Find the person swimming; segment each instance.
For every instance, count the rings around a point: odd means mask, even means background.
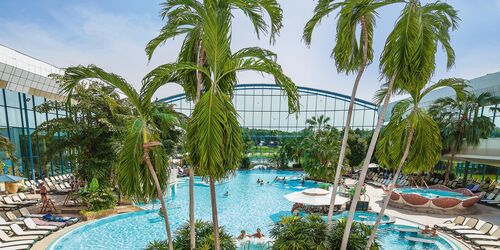
[[[421,233],[424,234],[431,234],[432,232],[432,231],[428,225],[425,225],[425,228],[421,230]]]
[[[228,197],[229,195],[229,191],[227,191],[224,193],[224,197]]]
[[[241,234],[237,237],[237,239],[241,239],[240,240],[248,237],[248,235],[247,235],[245,230],[241,230]]]
[[[257,232],[254,234],[250,235],[250,237],[251,237],[260,238],[258,239],[265,237],[264,233],[263,235],[262,233],[260,229],[261,228],[257,228]]]

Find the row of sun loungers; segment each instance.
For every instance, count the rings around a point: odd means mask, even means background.
[[[491,192],[485,194],[483,199],[480,200],[479,203],[483,203],[482,204],[491,206],[500,207],[500,190],[498,189],[496,189]]]
[[[36,181],[32,180],[26,181],[24,183],[26,189],[31,191],[34,193],[38,192],[40,183],[44,182],[49,193],[61,193],[61,194],[70,192],[71,190],[71,184],[73,176],[72,174],[66,174],[62,175],[49,177],[43,179],[39,179]]]
[[[387,186],[392,183],[392,175],[385,175],[385,176],[382,174],[370,173],[367,178],[367,179],[366,183],[377,187]],[[405,186],[409,184],[408,176],[404,175],[400,176],[396,182],[397,184],[401,186]]]
[[[500,247],[500,227],[494,225],[488,222],[486,222],[480,225],[478,219],[473,217],[467,218],[463,216],[458,216],[452,221],[447,221],[442,224],[436,224],[435,227],[443,231],[454,235],[464,240],[464,241],[469,242],[479,248],[483,249],[496,247]]]
[[[39,200],[37,199],[31,199],[27,197],[24,193],[16,193],[18,194],[6,195],[0,196],[0,209],[5,211],[12,210],[20,209],[22,207],[30,206],[35,205],[37,204]]]
[[[31,214],[26,208],[22,208],[17,211],[20,217],[16,216],[16,214],[10,211],[4,214],[5,218],[0,215],[0,249],[29,249],[37,241],[65,226],[73,224],[76,220],[72,220],[67,222],[51,222],[43,221],[42,218],[46,215],[38,214]]]

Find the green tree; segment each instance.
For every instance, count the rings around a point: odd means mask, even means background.
[[[276,63],[276,56],[273,52],[256,47],[244,48],[232,54],[231,49],[231,26],[233,15],[232,10],[247,6],[248,10],[242,11],[253,20],[259,19],[260,13],[264,11],[268,12],[272,21],[272,38],[281,25],[281,7],[274,1],[235,1],[209,0],[202,3],[195,1],[182,1],[178,8],[185,6],[202,18],[200,22],[203,30],[200,41],[200,45],[204,50],[207,62],[203,65],[191,62],[178,62],[159,66],[149,74],[148,80],[154,88],[178,79],[179,74],[186,70],[196,70],[203,74],[203,92],[195,106],[187,130],[187,141],[189,156],[193,167],[197,174],[209,177],[212,208],[212,217],[214,228],[215,249],[219,250],[218,223],[215,189],[215,182],[224,178],[238,167],[241,158],[242,144],[242,137],[236,111],[231,100],[235,86],[237,82],[236,73],[240,71],[254,71],[268,74],[274,77],[275,83],[283,88],[288,97],[289,111],[294,112],[299,110],[297,88],[290,78],[283,73],[280,65]],[[262,27],[267,27],[262,19],[255,28],[260,31]]]
[[[456,154],[465,146],[471,146],[475,147],[479,145],[481,139],[487,139],[495,129],[495,125],[488,116],[483,116],[481,110],[488,106],[493,106],[500,103],[500,96],[493,96],[490,92],[486,92],[478,95],[469,92],[463,99],[458,96],[456,98],[446,97],[437,99],[430,107],[429,112],[439,124],[444,144],[445,152],[449,152],[451,156],[445,174],[445,183],[449,182],[450,169]],[[467,182],[467,173],[464,176],[464,186]],[[492,107],[491,109],[498,112],[500,109]],[[466,164],[466,172],[468,169],[468,164]]]
[[[195,106],[199,102],[203,91],[207,91],[210,87],[210,82],[200,69],[202,67],[206,67],[210,62],[207,58],[207,50],[213,50],[209,43],[215,42],[206,40],[215,38],[209,34],[213,32],[218,32],[213,22],[223,20],[216,20],[207,14],[205,7],[219,8],[225,12],[230,12],[234,9],[240,10],[249,18],[259,39],[261,33],[268,33],[270,27],[270,42],[273,43],[275,38],[282,26],[282,11],[276,0],[255,0],[249,1],[227,0],[222,1],[216,0],[207,1],[179,0],[167,0],[162,6],[161,17],[168,20],[161,30],[159,35],[151,40],[146,47],[146,52],[150,60],[157,47],[164,43],[168,40],[180,35],[185,35],[178,57],[177,63],[181,63],[196,64],[196,68],[185,67],[177,71],[176,82],[182,85],[185,93],[189,100],[194,100]],[[189,190],[190,202],[191,249],[195,249],[194,210],[194,166],[190,163],[189,180],[190,186]],[[225,14],[219,16],[230,22],[226,25],[230,26],[232,17],[231,15],[224,17]],[[264,18],[267,13],[271,24],[269,26]],[[230,73],[229,78],[235,79],[235,73]],[[219,11],[215,9],[212,11]],[[225,32],[231,32],[227,30]]]
[[[332,0],[319,0],[314,10],[314,15],[306,24],[304,30],[303,39],[307,45],[311,45],[312,35],[315,28],[320,22],[324,18],[336,10],[340,9],[337,16],[336,38],[334,47],[331,54],[335,61],[335,64],[338,72],[343,72],[347,74],[357,73],[353,87],[346,120],[343,137],[338,160],[329,210],[328,217],[328,224],[331,225],[335,200],[341,172],[344,161],[352,115],[358,86],[367,65],[371,63],[373,59],[373,33],[375,25],[375,20],[377,16],[377,9],[386,5],[400,1],[388,0],[383,1],[375,0],[347,0],[339,2]]]
[[[352,200],[342,242],[341,249],[345,250],[348,242],[351,226],[354,218],[354,214],[366,176],[367,172],[383,122],[391,94],[405,89],[416,90],[422,89],[430,79],[435,70],[435,57],[439,43],[443,46],[447,59],[447,67],[450,68],[454,63],[455,55],[450,43],[449,29],[456,29],[459,18],[455,9],[447,3],[437,2],[422,5],[418,0],[410,0],[405,6],[395,25],[394,29],[390,32],[383,49],[380,61],[380,70],[384,78],[390,79],[387,85],[387,93],[367,152],[356,188],[355,194]]]
[[[444,79],[424,89],[412,89],[410,85],[408,90],[403,90],[403,92],[410,95],[410,98],[401,101],[396,104],[393,109],[391,118],[388,124],[383,131],[376,150],[377,158],[382,166],[390,169],[397,165],[396,170],[375,224],[368,246],[369,247],[375,237],[376,232],[382,219],[397,181],[402,170],[412,173],[413,172],[427,171],[439,161],[441,154],[442,144],[438,125],[420,104],[423,98],[434,90],[439,88],[448,87],[452,88],[458,97],[463,97],[466,85],[466,81],[462,79],[451,78],[449,79]],[[377,92],[377,98],[379,102],[384,99],[388,89],[383,88]]]
[[[161,131],[166,131],[179,122],[176,114],[164,113],[152,99],[154,93],[156,89],[146,82],[138,93],[124,78],[112,73],[109,73],[94,65],[88,66],[77,66],[67,68],[61,82],[61,92],[67,96],[69,102],[75,89],[86,81],[96,79],[119,90],[126,97],[131,109],[131,114],[126,117],[126,130],[121,142],[118,156],[117,173],[117,178],[120,184],[120,192],[136,201],[148,201],[154,199],[159,199],[164,220],[169,244],[169,249],[173,249],[172,239],[166,206],[163,194],[168,185],[168,157],[161,143]]]
[[[380,249],[380,245],[378,237],[375,238],[373,244],[367,248],[367,242],[370,235],[374,232],[372,228],[368,225],[364,223],[360,222],[353,222],[351,229],[351,235],[347,244],[346,249],[351,250],[363,250],[365,249],[376,250]],[[341,244],[343,237],[343,232],[345,228],[346,224],[346,219],[343,218],[335,223],[327,235],[326,242],[328,249],[337,249]]]
[[[5,156],[4,157],[11,160],[13,166],[13,170],[12,174],[15,175],[15,166],[17,162],[17,158],[15,156],[15,152],[16,148],[15,147],[10,141],[7,137],[1,136],[0,137],[0,152],[4,152]],[[3,160],[1,161],[2,165],[1,164],[0,166],[3,166]]]
[[[366,154],[367,146],[367,141],[366,139],[362,137],[361,130],[357,129],[355,131],[351,130],[349,131],[349,135],[347,143],[348,143],[348,150],[346,153],[346,158],[352,170],[355,167],[359,166],[362,162]]]
[[[114,167],[118,157],[119,142],[123,135],[126,122],[125,117],[130,114],[129,105],[125,99],[121,99],[113,87],[105,86],[101,83],[93,81],[84,86],[76,85],[72,96],[71,115],[48,120],[39,125],[32,136],[38,136],[46,144],[42,162],[58,161],[60,156],[70,150],[69,159],[78,168],[74,171],[80,178],[89,182],[96,177],[100,183],[106,186],[113,186],[112,181],[114,177]],[[52,112],[65,106],[64,102],[48,101],[34,108],[38,112]],[[62,75],[52,75],[55,80],[62,84]],[[61,133],[65,136],[56,136]],[[45,171],[47,177],[49,172]]]

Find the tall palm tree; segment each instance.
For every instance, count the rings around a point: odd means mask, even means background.
[[[195,1],[185,1],[203,20],[201,25],[203,30],[200,41],[206,57],[206,62],[203,66],[192,62],[178,62],[159,66],[151,72],[146,80],[151,82],[150,86],[160,86],[170,81],[175,81],[178,75],[185,70],[196,70],[203,74],[203,92],[195,107],[188,125],[187,134],[187,140],[189,156],[194,169],[199,175],[208,176],[210,187],[212,210],[212,217],[214,228],[214,238],[216,249],[220,249],[215,187],[215,182],[225,178],[236,169],[241,156],[242,138],[236,111],[231,100],[237,82],[236,73],[240,71],[255,71],[268,74],[273,76],[276,84],[282,87],[288,96],[289,112],[295,112],[299,110],[297,88],[290,78],[283,73],[280,65],[276,63],[276,55],[270,51],[255,47],[245,48],[233,53],[230,48],[231,42],[231,21],[233,16],[232,9],[239,6],[259,2],[262,7],[256,9],[251,7],[245,14],[253,19],[257,18],[254,12],[263,8],[268,11],[272,9],[281,11],[279,5],[272,1],[243,1],[221,0],[207,0],[202,3]],[[273,25],[272,30],[277,30]]]
[[[73,91],[78,85],[87,80],[98,80],[118,89],[126,97],[132,108],[131,114],[128,118],[126,135],[124,135],[123,144],[120,149],[117,167],[117,177],[120,184],[120,192],[136,201],[147,201],[159,199],[164,220],[169,245],[169,249],[173,249],[171,232],[169,224],[168,215],[163,194],[168,185],[168,157],[160,142],[161,131],[166,131],[177,123],[177,117],[170,113],[162,112],[162,108],[155,104],[152,100],[155,89],[150,87],[146,82],[138,93],[126,80],[115,74],[109,73],[94,65],[70,67],[66,69],[62,81],[61,92],[67,95],[69,102]]]
[[[442,144],[438,125],[420,104],[423,98],[435,89],[445,87],[452,87],[458,97],[463,97],[466,84],[466,80],[462,79],[451,78],[449,79],[444,79],[424,89],[406,90],[401,91],[410,95],[410,98],[397,103],[393,109],[391,119],[385,128],[378,143],[376,151],[377,159],[382,166],[390,168],[397,165],[396,171],[390,185],[372,232],[366,248],[369,250],[375,238],[375,235],[388,204],[392,193],[403,167],[409,172],[420,171],[424,171],[438,162],[441,155]],[[387,93],[387,89],[383,88],[377,92],[377,100],[381,101]]]
[[[303,39],[307,45],[311,45],[312,35],[314,29],[324,17],[339,9],[336,31],[336,43],[331,54],[335,61],[336,67],[338,72],[343,72],[347,74],[357,73],[353,87],[346,122],[344,128],[343,138],[333,184],[332,194],[328,214],[328,226],[332,225],[333,210],[339,181],[341,175],[341,171],[345,156],[351,120],[358,86],[367,65],[371,63],[373,59],[373,31],[375,26],[376,10],[380,7],[400,1],[392,0],[346,0],[342,2],[337,2],[333,0],[320,0],[315,8],[313,17],[309,20],[304,29]],[[360,29],[358,36],[357,29]]]
[[[161,30],[159,35],[151,40],[146,47],[146,52],[150,60],[156,48],[168,40],[180,35],[185,35],[178,57],[177,62],[182,63],[182,62],[195,63],[200,67],[206,64],[206,53],[202,41],[205,27],[203,22],[208,21],[200,10],[203,8],[203,3],[198,1],[184,0],[168,0],[162,4],[162,9],[160,13],[163,19],[167,19],[166,23]],[[243,11],[249,18],[253,26],[258,37],[263,33],[268,33],[269,25],[265,22],[264,15],[267,14],[271,23],[270,42],[273,43],[276,35],[282,27],[282,11],[275,0],[265,1],[262,0],[244,1],[229,0],[224,2],[235,9]],[[183,87],[188,99],[194,100],[195,106],[200,99],[204,86],[204,77],[201,71],[197,69],[186,69],[179,73],[178,81]],[[189,173],[189,200],[190,234],[191,250],[196,247],[195,243],[194,192],[194,168],[190,164]]]
[[[500,103],[500,96],[494,96],[488,92],[477,95],[469,93],[463,98],[458,98],[446,97],[437,99],[431,106],[429,110],[430,114],[439,122],[441,133],[445,146],[445,151],[451,154],[445,174],[445,183],[449,182],[449,175],[451,167],[456,154],[465,146],[471,146],[475,147],[479,145],[481,139],[487,139],[495,128],[495,124],[487,117],[480,114],[480,110],[488,106],[492,106]],[[500,109],[492,107],[493,112]],[[466,183],[467,176],[465,174],[464,183]],[[465,167],[467,172],[468,165]]]
[[[366,176],[370,160],[373,154],[378,137],[392,92],[397,92],[406,88],[414,91],[423,88],[435,71],[435,55],[437,51],[438,43],[442,44],[447,56],[447,68],[451,67],[454,63],[454,52],[450,44],[449,30],[457,27],[458,18],[456,10],[446,3],[438,2],[422,5],[418,0],[410,0],[406,4],[393,29],[387,39],[380,60],[380,70],[384,78],[390,79],[387,88],[387,92],[370,144],[359,178],[351,204],[342,242],[341,249],[346,249],[354,214]]]

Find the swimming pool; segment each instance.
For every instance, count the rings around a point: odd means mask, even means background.
[[[398,188],[397,187],[396,192],[403,194],[417,194],[430,199],[437,198],[445,198],[443,197],[452,198],[456,198],[461,200],[465,200],[471,197],[458,192],[449,191],[445,190],[433,189],[408,188]]]
[[[252,234],[257,228],[261,228],[264,234],[268,235],[271,225],[283,215],[289,215],[292,204],[284,198],[285,194],[317,186],[316,182],[306,181],[303,186],[298,178],[291,180],[302,172],[269,170],[252,170],[250,171],[239,171],[227,181],[216,185],[219,217],[220,224],[231,234],[236,235],[243,229]],[[151,206],[147,205],[143,207],[153,210],[148,210],[112,216],[86,224],[64,235],[54,242],[50,249],[64,250],[71,249],[144,249],[149,241],[161,239],[166,239],[163,220],[158,214],[159,205]],[[172,229],[175,230],[181,224],[187,222],[189,217],[188,210],[188,187],[187,178],[180,180],[179,184],[173,187],[169,196],[167,205]],[[211,217],[209,188],[200,178],[196,178],[195,193],[195,218],[210,221]],[[393,239],[385,239],[390,235],[392,225],[381,227],[388,232],[381,234],[383,238],[382,244],[385,249],[395,249]],[[273,181],[276,176],[287,177],[287,184]],[[264,180],[264,185],[257,184],[258,179]],[[359,219],[365,219],[361,213],[355,216]],[[450,247],[434,249],[452,249]],[[227,191],[230,196],[223,196]],[[335,217],[344,216],[340,214]]]

